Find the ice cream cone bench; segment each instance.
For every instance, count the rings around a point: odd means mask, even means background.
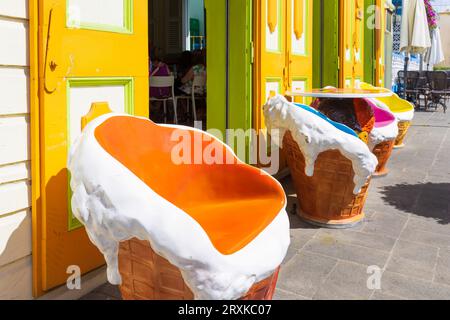
[[[369,147],[376,156],[378,160],[378,165],[374,174],[375,177],[380,176],[384,176],[388,174],[387,164],[391,156],[399,130],[398,129],[398,122],[394,114],[388,110],[378,107],[372,99],[368,99],[366,100],[374,112],[375,120],[375,124],[369,136]]]
[[[398,126],[398,122],[394,114],[386,108],[378,106],[377,102],[373,97],[377,92],[383,94],[391,94],[391,92],[385,89],[372,87],[367,88],[362,91],[357,87],[355,92],[346,90],[339,92],[335,87],[327,87],[316,93],[322,95],[324,91],[333,95],[338,94],[351,95],[369,96],[373,98],[361,98],[353,101],[354,110],[365,109],[360,106],[368,107],[372,110],[375,122],[367,121],[356,113],[355,121],[363,123],[360,129],[358,129],[360,138],[369,144],[369,148],[376,156],[378,160],[378,165],[373,175],[375,177],[380,177],[388,174],[387,163],[391,156],[399,131]],[[312,106],[317,109],[321,108],[320,100],[316,99]],[[335,100],[327,105],[333,106],[336,103]]]
[[[370,136],[376,122],[372,106],[366,98],[386,95],[387,93],[376,90],[351,90],[327,89],[308,92],[297,92],[286,93],[287,96],[305,96],[319,98],[311,107],[289,102],[285,97],[278,95],[270,98],[264,108],[266,124],[270,131],[278,128],[283,152],[287,159],[299,202],[298,214],[303,219],[313,224],[330,228],[347,228],[355,226],[364,218],[364,206],[371,178],[379,162],[368,146]],[[332,118],[336,109],[330,107],[336,105],[349,111],[343,119]]]
[[[391,95],[384,97],[373,98],[373,102],[377,104],[377,106],[381,108],[389,111],[393,113],[397,119],[398,123],[398,127],[399,131],[395,141],[394,148],[403,148],[405,145],[404,140],[411,125],[411,123],[414,117],[414,105],[408,101],[399,97],[396,93],[391,92]],[[363,82],[359,84],[361,89],[380,89],[382,88],[377,88],[369,84]]]
[[[123,299],[272,299],[279,269],[289,246],[289,223],[286,212],[286,197],[280,184],[261,170],[242,163],[227,146],[212,136],[197,129],[180,126],[158,125],[147,119],[125,115],[92,111],[83,122],[87,124],[71,149],[68,166],[71,174],[72,208],[75,215],[84,225],[91,240],[105,256],[109,283],[120,285]],[[181,140],[188,139],[188,145],[194,148],[200,136],[200,151],[212,151],[222,154],[223,163],[210,163],[208,159],[199,160],[195,151],[187,156],[177,149]],[[174,158],[174,152],[191,161],[181,162]]]

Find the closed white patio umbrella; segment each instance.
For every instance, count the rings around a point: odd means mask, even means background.
[[[430,65],[434,65],[442,62],[446,59],[445,58],[443,50],[440,32],[439,26],[431,31],[431,47],[427,52],[425,60],[427,61],[427,65],[428,65],[427,69],[428,71]]]
[[[412,54],[424,54],[431,46],[431,42],[429,29],[425,5],[423,0],[403,0],[403,2],[400,47],[400,51]]]
[[[404,71],[405,75],[404,86],[404,96],[406,99],[406,93],[407,75],[409,59],[409,54],[424,54],[431,46],[431,41],[425,5],[423,0],[403,0],[402,7],[402,17],[400,45],[400,51],[405,53],[405,64]]]

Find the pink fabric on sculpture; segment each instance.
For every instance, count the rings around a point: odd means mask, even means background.
[[[369,99],[364,99],[371,107],[374,113],[375,119],[375,127],[377,128],[386,127],[386,126],[391,124],[395,121],[395,117],[392,113],[377,106],[374,102]]]

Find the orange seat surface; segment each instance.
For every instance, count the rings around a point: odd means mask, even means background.
[[[284,207],[285,203],[284,191],[276,181],[267,175],[262,175],[259,169],[240,163],[222,143],[200,132],[169,127],[159,126],[148,120],[124,116],[116,116],[108,119],[96,128],[95,136],[100,145],[111,155],[136,175],[155,192],[188,214],[201,225],[217,250],[223,254],[232,254],[246,246],[267,227]],[[195,150],[211,150],[212,146],[221,151],[220,155],[224,160],[223,164],[207,164],[203,162],[199,164],[175,164],[172,160],[172,149],[181,142],[171,138],[175,130],[182,130],[185,138],[191,147],[191,163],[195,163]],[[226,158],[234,160],[225,164]],[[206,136],[210,139],[201,139]]]

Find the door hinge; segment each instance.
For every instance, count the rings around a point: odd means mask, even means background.
[[[250,63],[253,64],[254,64],[255,58],[255,50],[254,43],[252,40],[250,43]]]
[[[338,55],[337,60],[337,69],[340,70],[341,69],[340,62],[340,58]]]

